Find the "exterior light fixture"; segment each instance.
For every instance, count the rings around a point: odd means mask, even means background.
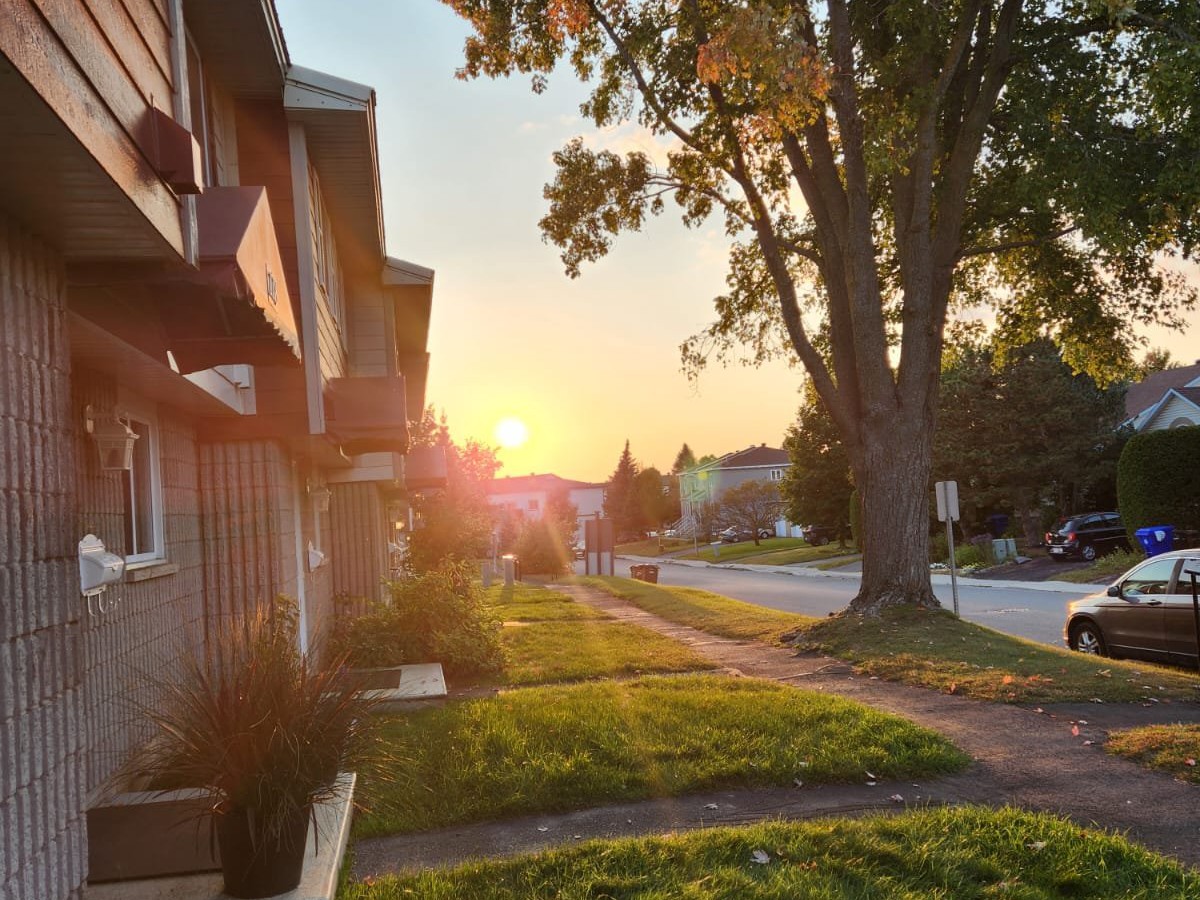
[[[85,409],[85,428],[95,441],[99,455],[101,470],[111,472],[132,470],[134,444],[140,437],[130,426],[130,420],[115,413],[109,417],[96,417],[90,405]]]
[[[331,495],[332,493],[329,487],[322,481],[310,479],[307,484],[307,491],[312,502],[314,510],[319,513],[327,513],[330,508]]]

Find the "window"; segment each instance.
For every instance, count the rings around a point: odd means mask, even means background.
[[[539,508],[539,503],[538,499],[534,498],[528,500],[527,506],[529,511],[537,511]]]
[[[1192,585],[1190,571],[1194,571],[1200,573],[1200,559],[1192,558],[1185,558],[1181,567],[1178,573],[1174,593],[1178,594],[1182,594],[1190,597],[1192,592]],[[1199,573],[1196,581],[1200,582],[1200,575]]]
[[[1166,594],[1168,584],[1177,561],[1173,558],[1153,560],[1143,565],[1131,573],[1121,585],[1122,591],[1126,596],[1153,595],[1159,595]]]
[[[201,61],[195,42],[189,33],[187,39],[187,73],[189,100],[191,119],[191,131],[201,149],[204,186],[215,186],[212,109]]]
[[[781,481],[783,474],[783,469],[772,469],[769,476],[771,481]]]
[[[124,473],[123,480],[126,562],[132,564],[165,559],[163,532],[162,503],[158,455],[158,438],[156,424],[151,417],[132,413],[129,417],[130,428],[139,436],[134,445],[131,469]]]

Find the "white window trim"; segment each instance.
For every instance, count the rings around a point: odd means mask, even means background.
[[[155,549],[151,552],[132,554],[125,556],[127,568],[131,569],[160,563],[166,560],[163,494],[161,470],[161,446],[159,421],[153,404],[138,397],[127,396],[122,392],[119,403],[119,410],[121,414],[144,423],[149,427],[145,438],[148,442],[149,451],[151,500],[154,521],[153,526]]]

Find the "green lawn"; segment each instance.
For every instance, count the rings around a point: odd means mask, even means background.
[[[620,555],[648,557],[655,557],[667,552],[693,546],[693,541],[671,538],[649,538],[639,541],[617,545],[614,552]]]
[[[1112,732],[1104,746],[1107,751],[1133,760],[1147,767],[1171,773],[1177,778],[1200,785],[1200,724],[1172,724],[1147,726]]]
[[[599,841],[517,858],[347,885],[343,900],[617,900],[987,900],[1010,898],[1014,900],[1183,900],[1200,896],[1200,875],[1116,836],[1082,829],[1068,820],[1017,810],[958,807],[931,809],[899,815],[793,823],[775,822],[740,828],[717,828],[666,837]]]
[[[488,593],[496,616],[506,624],[500,636],[507,657],[504,670],[495,683],[515,686],[644,674],[697,671],[715,668],[713,664],[676,641],[639,626],[614,621],[604,613],[574,602],[569,596],[543,587],[521,584],[509,587],[495,586]]]
[[[397,761],[389,778],[375,783],[366,775],[363,795],[374,798],[372,811],[355,823],[361,836],[413,831],[529,813],[560,811],[645,798],[675,796],[706,789],[790,784],[799,776],[808,784],[862,781],[867,770],[882,778],[920,778],[964,768],[970,760],[939,735],[901,719],[842,699],[753,679],[696,674],[530,688],[383,720],[384,737]]]
[[[753,553],[736,557],[736,561],[744,564],[775,565],[779,566],[842,558],[843,564],[858,556],[852,548],[841,549],[836,543],[819,547],[815,547],[805,544],[798,546]],[[725,556],[725,551],[723,548],[721,561],[730,561]],[[732,545],[736,549],[744,545]]]
[[[729,544],[721,543],[717,546],[702,542],[698,554],[694,552],[678,557],[684,559],[700,559],[712,562],[748,561],[750,558],[786,552],[797,555],[788,559],[792,562],[826,558],[839,552],[836,543],[822,547],[812,547],[799,538],[776,538],[763,539],[756,545],[752,540]]]
[[[1064,572],[1054,579],[1074,583],[1093,584],[1104,583],[1116,577],[1146,558],[1141,550],[1125,552],[1118,551],[1099,558],[1091,566]]]
[[[698,589],[652,584],[617,577],[591,576],[571,579],[577,583],[597,588],[668,620],[723,637],[777,642],[782,635],[818,621],[812,618],[757,606]]]
[[[801,631],[801,645],[850,661],[867,674],[982,699],[1003,702],[1077,702],[1098,699],[1108,702],[1133,701],[1148,697],[1192,700],[1200,698],[1200,678],[1181,669],[1095,657],[1030,642],[957,619],[949,612],[908,608],[891,610],[878,620],[845,615],[821,620]]]
[[[949,612],[898,608],[875,620],[851,616],[817,619],[785,613],[694,589],[652,585],[616,578],[578,579],[627,600],[663,618],[722,636],[775,641],[784,632],[792,631],[800,645],[853,663],[866,674],[987,700],[1006,702],[1084,702],[1097,698],[1107,702],[1139,700],[1151,696],[1161,699],[1200,699],[1200,677],[1182,669],[1093,657],[1031,642],[954,618]]]

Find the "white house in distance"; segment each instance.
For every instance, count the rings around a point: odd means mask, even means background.
[[[565,490],[570,502],[575,506],[580,521],[603,511],[604,497],[607,485],[603,483],[591,483],[566,479],[553,474],[533,474],[526,476],[503,477],[491,480],[487,491],[489,504],[506,509],[517,517],[529,519],[541,519],[552,495]],[[583,533],[581,525],[576,535]]]
[[[1126,425],[1139,432],[1200,425],[1200,359],[1193,365],[1167,369],[1154,373],[1141,382],[1130,385],[1126,397]]]
[[[683,471],[679,476],[682,522],[693,521],[700,508],[709,503],[718,502],[722,494],[731,488],[749,481],[765,481],[776,483],[782,480],[783,473],[791,464],[787,451],[762,444],[729,453],[717,459]]]

